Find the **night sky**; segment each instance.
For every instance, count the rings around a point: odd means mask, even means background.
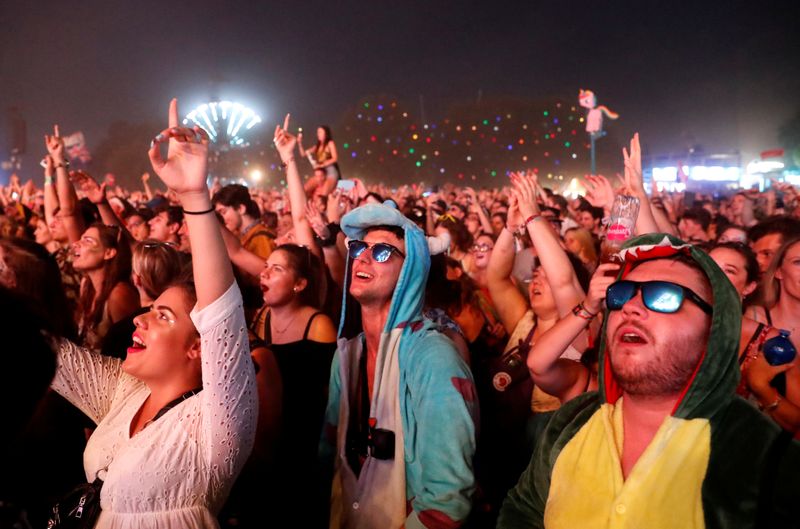
[[[2,0],[0,12],[0,158],[6,159],[8,146],[7,107],[18,106],[27,122],[28,152],[24,174],[39,174],[35,163],[44,151],[40,138],[55,121],[65,133],[83,129],[90,147],[99,143],[114,120],[164,123],[168,98],[178,96],[183,110],[214,97],[238,100],[258,110],[270,128],[289,110],[298,125],[307,127],[339,120],[362,96],[386,93],[415,105],[423,95],[426,114],[434,119],[445,117],[449,104],[494,96],[575,98],[579,88],[593,88],[601,102],[622,115],[612,126],[622,136],[640,130],[646,150],[654,154],[674,152],[698,143],[708,152],[742,151],[744,164],[762,150],[777,147],[777,128],[800,109],[800,3],[736,2],[614,2],[571,2],[565,1],[465,2],[410,1],[402,2],[151,2]]]

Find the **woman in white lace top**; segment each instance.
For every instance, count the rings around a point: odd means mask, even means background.
[[[151,310],[135,319],[134,344],[124,362],[99,355],[66,342],[59,349],[59,368],[52,387],[80,408],[98,425],[85,450],[84,463],[87,479],[92,482],[98,474],[104,481],[101,496],[102,511],[95,527],[123,528],[162,527],[202,528],[217,526],[216,515],[252,448],[258,411],[254,368],[250,358],[241,295],[235,283],[206,185],[208,138],[202,130],[179,127],[176,100],[170,102],[169,127],[157,136],[149,152],[156,173],[179,196],[185,212],[193,254],[194,289],[190,284],[170,287],[156,300]],[[162,159],[158,143],[169,140],[167,160]]]

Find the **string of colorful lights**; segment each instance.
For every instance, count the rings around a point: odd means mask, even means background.
[[[575,101],[557,98],[533,101],[506,99],[460,104],[449,109],[446,118],[438,120],[423,120],[398,99],[390,96],[374,96],[361,99],[332,130],[339,154],[339,163],[344,179],[357,177],[367,182],[418,182],[473,181],[485,185],[493,185],[493,178],[507,175],[509,171],[532,169],[543,181],[551,180],[553,187],[562,187],[574,177],[587,174],[589,166],[589,142],[585,130],[584,110]],[[282,177],[277,159],[273,157],[266,172],[268,181],[278,183]],[[316,127],[306,125],[306,136],[313,138]],[[308,174],[311,167],[301,165],[301,173]]]

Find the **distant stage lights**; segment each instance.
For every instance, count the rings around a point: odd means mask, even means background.
[[[183,120],[183,125],[196,125],[204,129],[208,134],[211,142],[218,144],[225,144],[234,148],[247,146],[246,132],[262,121],[261,117],[252,109],[236,102],[226,101],[216,101],[202,104],[190,111]]]

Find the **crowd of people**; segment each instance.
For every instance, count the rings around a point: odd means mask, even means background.
[[[789,353],[800,346],[800,190],[777,181],[765,192],[746,190],[719,195],[644,190],[638,134],[620,158],[625,177],[586,176],[586,195],[571,199],[541,185],[535,172],[510,172],[507,184],[496,188],[387,184],[342,178],[331,130],[322,125],[310,150],[290,130],[290,117],[275,129],[274,144],[285,174],[285,190],[208,182],[208,136],[202,129],[181,127],[176,100],[170,102],[168,127],[156,135],[147,154],[164,190],[146,173],[136,190],[71,169],[58,128],[44,138],[44,188],[14,178],[0,193],[0,299],[10,340],[1,386],[13,410],[2,452],[0,526],[59,527],[53,509],[76,484],[95,486],[101,508],[94,527],[263,527],[408,528],[503,527],[785,527],[800,526],[800,359]],[[640,204],[634,233],[614,259],[599,260],[615,196],[634,196]]]

